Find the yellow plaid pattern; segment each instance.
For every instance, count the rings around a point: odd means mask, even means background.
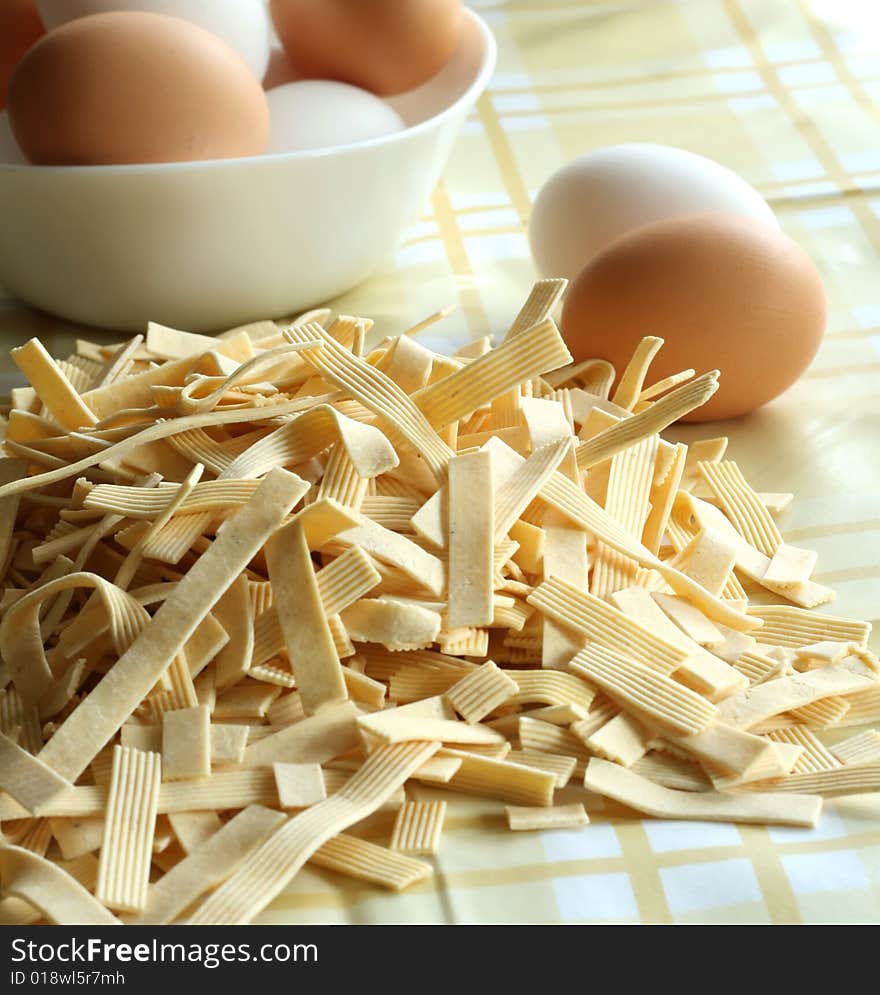
[[[480,0],[471,4],[490,22],[500,45],[498,73],[465,128],[427,214],[408,231],[394,258],[368,283],[335,302],[341,310],[374,316],[381,334],[396,332],[453,300],[459,310],[423,335],[426,344],[447,350],[490,330],[503,331],[535,277],[524,233],[532,200],[544,179],[569,158],[598,146],[635,140],[682,146],[720,160],[750,181],[769,200],[786,230],[810,252],[825,278],[831,304],[828,337],[803,381],[762,412],[721,427],[691,426],[677,431],[682,440],[723,432],[751,482],[762,491],[793,490],[798,500],[780,521],[786,540],[819,550],[819,581],[837,588],[833,612],[875,620],[880,589],[880,473],[876,454],[880,409],[880,145],[880,13],[862,0]],[[407,792],[415,800],[451,800],[433,879],[395,896],[307,866],[260,922],[427,923],[739,923],[877,922],[880,918],[880,795],[830,801],[816,830],[643,821],[616,805],[588,799],[591,825],[575,831],[508,833],[501,805],[418,786]],[[37,333],[59,354],[69,350],[74,330],[46,318],[8,309],[0,315],[0,328],[9,346]],[[387,845],[395,816],[379,813],[360,828],[364,836]],[[567,788],[560,801],[583,800],[584,792]]]

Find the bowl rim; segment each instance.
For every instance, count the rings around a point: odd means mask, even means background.
[[[330,146],[323,148],[218,159],[153,163],[140,163],[109,165],[44,165],[29,163],[0,163],[0,173],[35,171],[43,175],[52,173],[77,174],[115,174],[150,173],[178,170],[216,169],[237,166],[244,169],[244,164],[314,160],[371,147],[391,145],[405,141],[408,137],[436,127],[466,104],[474,102],[486,88],[495,68],[497,57],[497,42],[486,20],[470,8],[462,7],[462,14],[472,22],[479,32],[483,45],[482,59],[477,73],[466,89],[455,101],[427,119],[390,134],[341,145]]]

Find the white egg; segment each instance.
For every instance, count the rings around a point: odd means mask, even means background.
[[[365,90],[345,83],[321,80],[306,80],[286,84],[272,89],[266,94],[270,113],[270,132],[268,152],[273,153],[310,150],[345,145],[381,137],[401,131],[405,126],[400,116],[381,99]]]
[[[12,132],[8,114],[5,110],[0,112],[0,164],[23,164],[27,161],[20,149]]]
[[[192,22],[216,34],[238,51],[258,78],[262,80],[269,62],[271,23],[267,9],[262,0],[37,0],[38,9],[48,30],[63,23],[85,16],[112,11],[144,11],[173,16]]]
[[[626,144],[599,149],[578,157],[551,176],[540,191],[534,203],[529,226],[529,240],[534,261],[541,275],[573,279],[595,255],[623,234],[650,223],[677,216],[710,212],[723,212],[753,217],[776,228],[780,227],[769,205],[747,182],[727,168],[708,158],[677,148],[647,144]]]

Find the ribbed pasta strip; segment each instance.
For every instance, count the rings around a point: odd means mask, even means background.
[[[599,686],[622,707],[630,709],[667,729],[685,735],[692,735],[703,731],[715,717],[717,709],[698,694],[658,672],[608,648],[591,644],[577,654],[569,665],[571,670]]]
[[[161,514],[184,485],[163,482],[154,488],[106,484],[98,484],[91,488],[83,500],[83,507],[98,510],[106,514],[115,514],[134,519],[152,520]],[[214,480],[198,482],[175,510],[176,514],[187,515],[208,511],[216,513],[245,504],[253,495],[260,482],[256,480]]]
[[[770,513],[758,496],[748,483],[738,465],[732,460],[714,462],[701,460],[698,464],[698,469],[718,499],[724,511],[743,538],[768,557],[772,557],[784,540]]]
[[[674,446],[669,462],[661,476],[659,472],[665,459],[663,446],[658,448],[654,479],[649,496],[649,508],[642,535],[642,542],[649,551],[656,554],[671,523],[670,517],[674,500],[681,483],[688,447],[680,443]]]
[[[808,610],[786,605],[752,606],[748,611],[749,615],[762,621],[760,640],[764,643],[795,648],[823,641],[853,642],[864,647],[871,632],[871,624],[860,620],[817,614]]]
[[[471,671],[446,691],[445,698],[461,716],[469,723],[479,722],[518,692],[517,684],[510,676],[501,670],[492,661],[488,662]]]
[[[648,513],[648,503],[658,447],[658,436],[653,434],[612,457],[606,493],[605,510],[633,537],[641,536]],[[632,560],[598,542],[590,580],[590,592],[604,599],[611,593],[629,585],[633,579],[638,565]]]
[[[433,875],[433,868],[428,864],[363,839],[345,833],[341,833],[323,844],[309,859],[308,864],[326,869],[397,892]]]
[[[106,813],[105,832],[100,854],[96,897],[108,907],[129,912],[138,912],[146,906],[153,841],[161,777],[161,764],[159,755],[116,745],[113,752],[113,767]]]
[[[309,858],[322,844],[373,812],[427,759],[437,751],[439,745],[434,742],[409,742],[381,747],[371,754],[360,769],[336,794],[295,816],[270,836],[268,840],[248,856],[236,872],[199,907],[189,921],[191,925],[206,924],[216,925],[246,923],[278,894]]]
[[[689,654],[639,625],[620,610],[560,578],[553,577],[539,585],[527,599],[530,604],[562,625],[611,650],[623,647],[629,658],[661,673],[671,673],[683,664]]]
[[[560,299],[568,284],[568,280],[557,278],[546,278],[538,281],[534,284],[526,300],[507,333],[505,340],[512,339],[531,329],[549,316]]]
[[[823,797],[840,797],[849,795],[874,793],[880,791],[880,761],[863,764],[847,765],[834,769],[808,773],[798,773],[774,780],[750,782],[742,786],[743,791],[753,791],[786,793],[785,803],[790,802],[793,796],[789,792],[800,794],[812,794]]]
[[[231,462],[234,458],[223,445],[210,437],[204,429],[197,428],[169,437],[168,444],[178,453],[193,462],[199,462],[210,468],[215,475],[219,475]]]
[[[337,500],[339,503],[360,511],[368,486],[368,478],[360,475],[342,443],[336,443],[332,449],[317,494],[318,499],[331,498]]]
[[[589,712],[596,694],[595,690],[578,677],[561,671],[551,670],[511,670],[505,672],[513,681],[517,688],[509,703],[514,705],[533,704],[556,705],[575,704]]]
[[[0,486],[0,498],[44,488],[59,481],[75,477],[102,462],[120,459],[140,448],[152,443],[186,431],[192,428],[257,421],[266,421],[310,407],[313,400],[299,398],[252,408],[216,411],[158,422],[99,452],[74,462],[58,466],[44,473],[18,478]]]
[[[393,828],[390,845],[390,850],[417,855],[433,855],[438,849],[447,807],[446,801],[423,802],[407,801],[398,811]]]
[[[538,494],[559,466],[568,451],[570,443],[567,438],[557,442],[549,444],[537,450],[498,488],[495,498],[495,515],[494,536],[496,544],[503,541],[514,524],[531,502]]]
[[[831,748],[831,752],[846,766],[880,762],[880,732],[874,729],[870,729],[835,744]]]
[[[844,700],[848,703],[849,707],[845,714],[839,717],[834,724],[839,727],[847,727],[870,722],[880,721],[880,687],[876,686],[870,687],[855,694],[848,695]]]
[[[703,405],[718,389],[718,371],[710,371],[672,391],[637,414],[621,420],[580,445],[576,451],[579,469],[587,469],[611,457],[644,438],[658,433],[689,412]]]
[[[405,436],[407,440],[422,456],[439,481],[445,480],[446,465],[454,453],[440,438],[407,394],[388,377],[353,355],[315,324],[288,329],[284,334],[291,341],[303,341],[318,334],[323,338],[324,345],[321,351],[307,354],[307,361],[323,377],[349,393],[354,398]]]
[[[412,395],[413,400],[430,424],[439,430],[463,417],[507,391],[544,372],[551,371],[571,362],[571,356],[553,320],[548,317],[529,329],[527,335],[518,335],[498,348],[481,356],[447,377],[429,385]]]
[[[574,772],[576,777],[581,778],[592,753],[584,744],[582,740],[570,730],[548,722],[522,715],[519,719],[518,728],[519,738],[522,748],[529,751],[570,756],[577,760]]]
[[[410,521],[412,517],[421,507],[421,503],[414,498],[406,496],[379,495],[365,497],[359,507],[362,514],[383,527],[394,531],[403,532],[412,531],[410,527]]]
[[[788,728],[770,732],[767,737],[775,743],[781,743],[802,747],[803,752],[792,768],[792,773],[799,774],[835,769],[843,765],[841,761],[832,753],[812,731],[802,726],[793,726]]]
[[[732,666],[746,677],[751,685],[759,684],[773,677],[778,676],[785,670],[784,662],[772,657],[767,656],[758,652],[749,650],[740,655]]]

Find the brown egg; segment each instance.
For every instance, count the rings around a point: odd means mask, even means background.
[[[0,111],[6,107],[8,84],[14,70],[26,52],[45,32],[43,24],[35,5],[35,0],[0,0]]]
[[[218,37],[190,23],[172,17],[140,12],[110,12],[74,20],[52,31],[29,51],[12,77],[9,97],[11,126],[24,153],[32,163],[60,165],[99,165],[201,160],[256,155],[265,151],[268,139],[268,108],[261,84],[240,56]]]
[[[353,84],[382,96],[397,94],[417,87],[437,73],[447,62],[457,46],[461,31],[462,15],[460,0],[300,0],[271,0],[271,11],[278,34],[297,72],[304,78],[328,78]]]
[[[762,223],[732,215],[706,214],[671,219],[647,225],[616,240],[582,269],[567,292],[561,323],[563,335],[576,361],[596,356],[611,361],[620,375],[640,339],[649,334],[666,340],[650,367],[648,384],[692,367],[699,373],[716,368],[721,371],[720,388],[709,402],[682,420],[702,421],[732,417],[752,411],[782,393],[804,372],[817,352],[825,327],[826,303],[821,278],[807,254],[789,237]]]

